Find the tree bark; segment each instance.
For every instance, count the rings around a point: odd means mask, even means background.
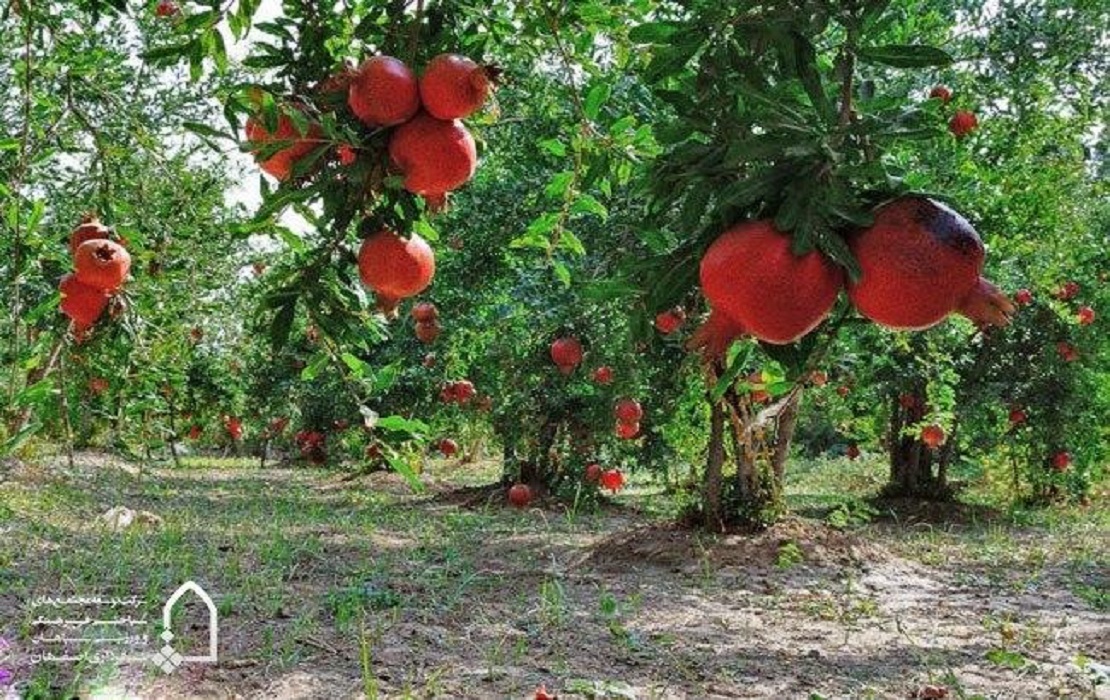
[[[711,409],[711,420],[706,471],[703,486],[703,510],[704,526],[708,529],[719,530],[723,527],[722,514],[722,470],[725,456],[724,451],[723,431],[724,423],[724,410],[720,403],[714,403]]]

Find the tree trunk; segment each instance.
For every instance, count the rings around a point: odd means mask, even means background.
[[[703,517],[704,525],[707,529],[718,530],[723,528],[722,509],[722,470],[725,457],[723,436],[724,418],[724,409],[719,402],[714,404],[711,409],[711,420],[706,469],[703,484]]]
[[[774,449],[772,459],[773,485],[776,500],[781,499],[782,495],[785,473],[785,469],[800,410],[802,390],[800,386],[793,392],[777,418],[777,424]]]

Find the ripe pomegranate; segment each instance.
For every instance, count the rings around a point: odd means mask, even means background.
[[[407,241],[388,229],[383,229],[363,240],[358,255],[359,276],[364,285],[374,290],[382,301],[395,304],[397,300],[416,295],[428,287],[434,277],[435,269],[434,253],[425,240],[415,233]]]
[[[618,421],[625,423],[632,423],[641,420],[643,413],[642,407],[637,400],[629,398],[625,398],[618,401],[614,407],[614,414]]]
[[[794,342],[812,330],[827,316],[843,284],[843,271],[815,250],[799,258],[791,252],[791,238],[775,229],[771,221],[763,220],[736,225],[724,232],[706,251],[700,262],[700,280],[703,291],[714,311],[724,314],[753,336],[770,343],[783,344]]]
[[[1013,298],[1016,305],[1025,306],[1031,304],[1033,300],[1033,295],[1030,290],[1023,288],[1014,293],[1014,297]]]
[[[73,274],[66,274],[60,282],[59,288],[61,295],[60,309],[63,313],[72,319],[77,330],[81,332],[93,326],[102,314],[108,303],[108,296],[101,290],[83,283]]]
[[[239,418],[230,416],[225,416],[225,426],[228,433],[232,440],[237,440],[241,439],[243,432],[242,422]]]
[[[604,365],[595,369],[592,374],[592,378],[595,383],[606,385],[611,383],[613,378],[613,372],[610,366]]]
[[[682,326],[686,319],[685,311],[680,306],[658,313],[655,318],[655,325],[661,334],[668,335],[676,331]]]
[[[95,395],[103,394],[109,388],[109,382],[105,379],[101,377],[95,377],[90,379],[88,384],[90,392]]]
[[[1080,285],[1074,281],[1068,281],[1059,288],[1055,293],[1056,298],[1063,301],[1069,300],[1077,296],[1080,291]]]
[[[490,94],[493,76],[487,68],[480,66],[470,59],[456,54],[442,54],[432,59],[425,68],[419,84],[420,97],[426,110],[436,118],[446,120],[466,118],[482,106]]]
[[[292,174],[296,163],[308,155],[320,145],[323,133],[318,124],[310,122],[305,134],[301,134],[292,120],[287,114],[280,114],[275,132],[269,132],[260,118],[252,117],[247,121],[245,129],[247,140],[255,145],[252,151],[257,159],[261,157],[264,150],[269,153],[268,149],[263,148],[268,144],[278,142],[288,142],[288,146],[273,153],[259,163],[261,169],[279,181],[287,180]]]
[[[473,138],[461,122],[440,120],[421,112],[416,117],[397,128],[389,141],[389,156],[404,175],[404,187],[410,192],[435,199],[465,184],[475,173],[477,162],[477,151]]]
[[[811,373],[810,380],[815,387],[822,387],[826,385],[828,380],[827,372],[816,370]]]
[[[1059,341],[1056,346],[1058,354],[1066,362],[1072,362],[1079,359],[1079,351],[1072,345],[1065,341]]]
[[[128,252],[119,244],[106,240],[89,240],[80,245],[75,254],[75,273],[78,280],[85,284],[110,294],[119,289],[128,275],[131,264],[131,258]]]
[[[439,451],[446,457],[450,457],[456,454],[458,450],[458,445],[453,439],[445,438],[439,441],[438,446]]]
[[[508,491],[508,500],[514,508],[522,509],[528,506],[532,499],[532,493],[530,488],[526,484],[519,483],[512,486]]]
[[[976,116],[973,112],[966,110],[958,110],[949,121],[949,130],[957,137],[963,137],[978,127],[978,121]]]
[[[879,208],[872,226],[852,237],[849,244],[862,269],[859,282],[848,286],[849,298],[862,315],[881,325],[900,330],[924,329],[936,324],[954,310],[966,315],[979,326],[1007,324],[1014,308],[1010,301],[979,274],[984,260],[984,249],[978,234],[961,215],[940,203],[917,195],[898,199]]]
[[[621,439],[629,440],[637,437],[640,431],[640,425],[638,421],[628,422],[618,421],[615,428],[616,435]]]
[[[860,450],[858,446],[853,443],[848,446],[846,450],[846,454],[850,460],[856,460],[860,455]]]
[[[1084,306],[1077,311],[1077,318],[1079,325],[1084,326],[1092,324],[1094,322],[1096,315],[1092,307],[1088,306]]]
[[[1013,407],[1009,412],[1008,418],[1010,423],[1013,425],[1017,425],[1024,424],[1027,420],[1027,415],[1025,411],[1019,407]]]
[[[110,236],[110,229],[102,224],[95,214],[89,214],[82,217],[81,222],[71,233],[69,239],[69,246],[71,255],[75,255],[78,247],[83,243],[89,240],[105,239],[106,241]]]
[[[420,321],[415,324],[415,334],[419,341],[425,344],[432,344],[437,338],[441,331],[438,321],[434,320],[428,321]]]
[[[337,155],[342,166],[349,166],[355,163],[357,159],[357,152],[355,148],[348,144],[341,144],[337,150]]]
[[[441,390],[440,396],[443,401],[447,403],[451,403],[456,402],[462,404],[469,402],[474,396],[476,392],[473,384],[468,380],[450,381],[444,385]]]
[[[918,404],[918,399],[914,394],[904,393],[899,396],[899,403],[902,408],[908,410],[915,408]]]
[[[601,475],[600,482],[602,487],[611,490],[614,494],[623,487],[625,481],[623,473],[615,469],[605,470]]]
[[[193,424],[189,430],[188,436],[190,440],[196,440],[200,438],[202,434],[202,429],[199,425]]]
[[[438,309],[432,302],[420,302],[413,306],[410,313],[413,319],[418,322],[429,322],[438,319]]]
[[[836,392],[842,398],[847,396],[850,392],[850,387],[846,385],[841,385],[837,387]]]
[[[934,449],[944,444],[946,438],[946,434],[944,430],[940,425],[934,424],[930,424],[921,429],[921,441],[930,448]]]
[[[172,0],[159,0],[158,4],[156,5],[155,12],[156,17],[163,18],[171,17],[177,15],[180,11],[178,5]]]
[[[568,336],[554,340],[550,347],[550,357],[562,374],[571,374],[583,358],[583,350],[581,344],[575,337]]]
[[[1054,454],[1052,458],[1052,466],[1055,471],[1060,472],[1066,472],[1071,463],[1071,456],[1069,452],[1065,451],[1061,451]]]
[[[598,483],[602,475],[602,469],[600,465],[596,463],[591,463],[585,467],[584,478],[589,483]]]
[[[929,99],[940,99],[943,104],[948,104],[952,98],[952,91],[946,86],[942,85],[938,85],[933,87],[929,94]]]
[[[414,74],[401,60],[388,56],[375,56],[363,62],[351,79],[349,86],[348,103],[353,113],[365,124],[372,127],[386,127],[401,124],[412,118],[420,108],[419,88]]]

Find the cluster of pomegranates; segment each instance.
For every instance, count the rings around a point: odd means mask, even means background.
[[[920,196],[904,196],[877,208],[872,226],[852,233],[846,240],[862,271],[858,281],[846,282],[844,271],[816,250],[800,256],[793,254],[791,237],[775,228],[770,220],[749,221],[729,228],[709,246],[700,263],[700,285],[712,309],[709,318],[692,336],[690,346],[703,348],[710,357],[720,355],[732,340],[745,334],[775,345],[795,342],[817,327],[829,314],[841,290],[846,288],[849,300],[864,317],[895,330],[919,330],[933,326],[953,312],[969,317],[979,328],[1008,324],[1015,307],[1003,292],[981,276],[985,252],[979,235],[961,215],[939,202]]]
[[[1077,298],[1081,290],[1080,284],[1072,280],[1064,283],[1053,292],[1052,296],[1063,303]],[[1066,362],[1074,362],[1080,358],[1079,350],[1072,344],[1066,340],[1061,340],[1056,343],[1057,354]],[[1090,305],[1084,304],[1075,310],[1075,321],[1080,326],[1088,326],[1094,323],[1097,316],[1095,310]],[[1032,304],[1034,300],[1034,294],[1028,288],[1022,288],[1013,294],[1013,302],[1019,306],[1026,306]]]
[[[633,439],[640,433],[640,421],[643,416],[643,409],[637,400],[629,398],[622,398],[614,406],[614,416],[616,420],[615,432],[620,439]]]
[[[975,113],[968,110],[956,110],[948,124],[950,132],[958,138],[965,136],[979,126]],[[953,95],[951,89],[943,85],[936,85],[929,93],[929,99],[939,99],[945,107],[951,102]]]
[[[69,248],[74,260],[75,273],[64,275],[59,284],[61,296],[60,308],[72,321],[73,334],[77,342],[81,342],[100,318],[107,307],[111,298],[120,291],[129,273],[131,262],[130,255],[122,245],[111,240],[112,231],[102,224],[94,214],[84,216],[82,222],[70,233]]]
[[[587,483],[595,484],[603,488],[610,490],[614,494],[622,488],[625,482],[625,478],[622,472],[617,469],[612,469],[604,470],[598,463],[591,463],[586,466],[584,473],[584,478]]]

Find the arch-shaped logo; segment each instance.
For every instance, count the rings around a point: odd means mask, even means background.
[[[151,660],[164,672],[169,674],[186,662],[216,663],[218,648],[218,616],[216,607],[210,596],[195,582],[187,581],[178,588],[165,603],[163,609],[163,630],[161,637],[165,645],[155,653]],[[209,633],[208,654],[200,656],[184,656],[174,650],[170,643],[175,637],[171,630],[173,608],[182,596],[189,592],[194,594],[208,607]]]

